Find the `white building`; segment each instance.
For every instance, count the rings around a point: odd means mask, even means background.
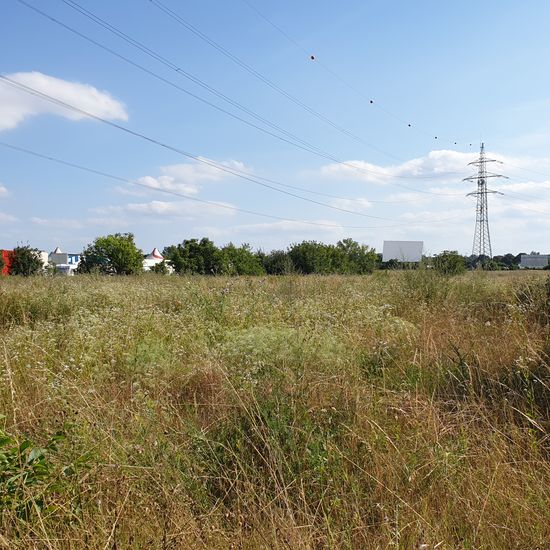
[[[523,269],[542,269],[549,265],[550,261],[550,254],[522,254],[520,260],[519,267]]]
[[[74,275],[80,261],[80,255],[72,253],[63,253],[59,247],[56,247],[56,249],[48,255],[48,263],[54,266],[57,273],[68,275]]]
[[[423,241],[384,241],[383,246],[383,262],[394,260],[401,262],[411,262],[416,263],[421,261],[423,252]]]
[[[143,267],[144,271],[150,271],[152,267],[164,261],[164,258],[157,248],[155,247],[150,254],[146,255],[143,261]],[[170,271],[170,266],[168,266],[168,267]]]
[[[39,257],[42,263],[43,267],[46,267],[48,264],[48,259],[49,257],[48,252],[44,251],[39,251]]]

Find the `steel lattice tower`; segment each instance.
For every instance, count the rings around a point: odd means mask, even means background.
[[[462,181],[477,181],[477,190],[466,195],[469,196],[477,196],[476,209],[476,219],[472,251],[472,255],[480,257],[492,258],[492,253],[488,215],[488,202],[487,198],[488,194],[501,193],[487,189],[487,178],[494,178],[507,177],[498,174],[488,173],[485,165],[490,162],[499,163],[501,162],[494,159],[487,159],[485,155],[484,143],[481,143],[479,160],[469,163],[469,165],[478,166],[478,174],[466,178]]]

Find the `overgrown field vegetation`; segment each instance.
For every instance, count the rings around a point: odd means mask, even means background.
[[[144,276],[140,277],[8,278],[0,280],[0,400],[3,416],[0,425],[0,545],[11,548],[431,548],[548,548],[550,539],[550,287],[544,274],[508,273],[498,277],[488,273],[470,273],[454,279],[423,270],[379,273],[362,277],[337,276],[229,278]]]

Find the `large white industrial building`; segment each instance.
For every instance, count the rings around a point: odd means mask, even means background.
[[[550,254],[522,254],[520,260],[519,268],[524,269],[543,269],[549,265],[550,261]]]
[[[394,260],[401,262],[416,263],[421,261],[424,247],[423,241],[384,241],[383,246],[383,262]]]

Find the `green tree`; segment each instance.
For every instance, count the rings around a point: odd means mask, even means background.
[[[214,243],[207,238],[202,238],[201,240],[195,239],[184,240],[181,244],[169,246],[164,249],[163,255],[178,274],[185,273],[190,273],[206,275],[217,275],[224,274],[228,271],[226,258],[220,249],[216,247]]]
[[[272,275],[285,275],[293,273],[295,270],[292,260],[288,252],[281,250],[275,250],[267,254],[263,254],[261,258],[263,266],[267,274]]]
[[[290,245],[289,254],[296,271],[303,274],[324,274],[332,272],[332,264],[331,251],[327,245],[314,241],[303,241],[302,243]]]
[[[371,273],[375,268],[377,263],[378,257],[375,250],[366,245],[362,245],[350,238],[337,242],[336,250],[344,254],[344,269],[338,272],[345,273],[362,274]]]
[[[143,252],[135,245],[133,233],[113,234],[96,238],[94,242],[86,247],[81,255],[80,262],[78,269],[78,273],[94,273],[94,272],[106,274],[129,275],[141,273],[143,269]]]
[[[230,243],[221,249],[225,257],[225,262],[227,274],[232,275],[262,275],[266,273],[259,257],[251,251],[250,245],[244,243],[241,247],[237,247],[231,243]]]
[[[434,257],[433,264],[435,270],[440,273],[446,275],[457,275],[465,272],[466,268],[464,257],[460,255],[457,251],[447,251],[447,250]]]
[[[15,275],[29,276],[38,274],[42,272],[44,267],[38,249],[32,248],[28,245],[18,246],[13,250],[10,270],[10,274]]]
[[[166,275],[170,273],[168,263],[164,260],[162,260],[162,261],[154,265],[149,270],[153,273],[162,275]]]

